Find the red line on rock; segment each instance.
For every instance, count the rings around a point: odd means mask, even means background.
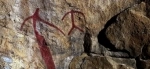
[[[71,15],[72,27],[69,32],[68,34],[69,36],[74,28],[75,28],[82,32],[84,32],[84,31],[75,25],[74,20],[74,13],[78,13],[82,15],[84,18],[85,21],[85,16],[82,12],[73,10],[71,10],[71,11],[66,13],[63,17],[62,19],[63,21],[65,17],[70,13],[71,13]]]
[[[20,29],[21,31],[26,21],[30,19],[33,19],[33,26],[35,35],[40,49],[42,57],[43,58],[45,63],[47,67],[47,69],[55,69],[55,66],[53,60],[52,55],[48,47],[47,46],[46,42],[43,36],[39,34],[37,30],[36,29],[36,21],[41,21],[46,24],[47,24],[52,27],[56,28],[58,30],[64,35],[66,35],[62,32],[64,31],[62,31],[57,27],[55,25],[48,23],[50,22],[45,21],[42,19],[40,17],[38,13],[39,13],[39,9],[38,7],[33,15],[28,17],[24,20],[22,26],[21,24],[21,29]]]

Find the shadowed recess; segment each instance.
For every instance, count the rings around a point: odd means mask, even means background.
[[[114,16],[109,20],[107,22],[105,26],[104,25],[104,29],[101,30],[98,35],[98,42],[105,47],[110,49],[110,51],[117,52],[123,52],[128,54],[129,56],[130,57],[131,57],[130,54],[127,50],[120,50],[115,48],[115,44],[114,46],[107,37],[106,35],[106,31],[109,26],[111,26],[111,24],[115,23],[117,18],[117,16],[121,13],[118,14]]]
[[[88,30],[87,28],[84,36],[84,42],[83,47],[84,45],[84,52],[87,53],[88,56],[92,56],[90,55],[91,51],[91,48],[92,44],[91,35]]]
[[[98,37],[98,41],[99,43],[107,48],[109,48],[111,50],[116,50],[115,46],[111,43],[109,39],[107,38],[106,33],[107,28],[113,23],[116,22],[116,19],[118,15],[117,15],[113,17],[106,23],[105,27],[104,25],[104,29],[102,29],[99,33]]]

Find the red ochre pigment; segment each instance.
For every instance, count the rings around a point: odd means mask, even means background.
[[[75,25],[74,20],[74,13],[78,13],[82,15],[84,18],[85,21],[85,15],[81,12],[73,10],[71,10],[71,11],[66,13],[63,17],[62,20],[66,17],[65,16],[69,14],[70,12],[71,14],[72,27],[69,32],[68,34],[69,36],[74,28],[75,28],[82,32],[84,32],[84,31]]]
[[[39,11],[39,9],[38,7],[33,15],[26,18],[21,26],[21,30],[20,28],[21,31],[26,21],[30,19],[33,19],[33,26],[35,35],[39,46],[42,57],[47,67],[47,69],[55,69],[55,67],[51,52],[50,51],[44,38],[42,35],[40,35],[36,29],[36,21],[40,21],[44,23],[49,25],[49,26],[53,27],[58,30],[64,35],[65,35],[62,30],[61,30],[57,27],[55,25],[51,24],[48,22],[40,18],[39,13],[38,15]],[[71,11],[66,13],[63,17],[62,20],[66,17],[65,16],[69,14],[70,13],[71,13],[72,27],[69,32],[68,35],[70,35],[71,31],[75,28],[82,32],[84,32],[84,31],[75,25],[74,20],[74,15],[72,14],[77,13],[78,13],[82,15],[83,15],[83,16],[85,20],[85,17],[83,13],[78,11],[71,10]]]
[[[63,35],[65,35],[60,29],[52,24],[48,23],[50,22],[45,21],[42,19],[40,17],[38,13],[39,13],[39,8],[37,8],[35,12],[32,16],[30,16],[24,20],[23,24],[21,26],[21,31],[26,21],[30,19],[33,19],[33,26],[35,35],[40,49],[42,57],[47,67],[47,69],[55,69],[55,65],[54,64],[51,53],[48,47],[47,46],[46,42],[43,36],[39,34],[37,30],[36,29],[36,21],[40,21],[46,24],[48,24],[48,25],[53,27],[60,31]]]

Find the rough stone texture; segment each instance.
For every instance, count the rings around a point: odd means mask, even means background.
[[[99,69],[136,69],[136,62],[134,57],[140,56],[142,60],[147,62],[142,62],[148,66],[149,61],[146,60],[150,58],[149,51],[149,43],[148,45],[149,37],[149,18],[146,17],[147,13],[146,10],[145,3],[139,4],[141,0],[73,0],[75,1],[69,0],[10,0],[0,0],[0,31],[1,29],[0,36],[0,69],[41,69],[46,69],[46,66],[41,56],[39,49],[33,30],[32,23],[34,23],[30,20],[27,21],[21,32],[20,27],[24,19],[34,14],[36,8],[40,8],[39,16],[46,21],[53,24],[61,29],[65,34],[65,36],[58,31],[54,28],[47,25],[37,20],[37,29],[40,34],[44,36],[52,54],[53,59],[56,67],[56,69],[81,69],[79,68],[86,69],[94,69],[92,68]],[[86,22],[82,15],[77,13],[74,16],[75,24],[79,27],[84,30],[84,33],[74,28],[70,35],[67,35],[71,27],[71,19],[70,14],[65,17],[64,20],[61,20],[64,15],[72,9],[77,11],[81,11],[86,16]],[[112,23],[111,19],[115,19],[113,18],[117,18],[111,26],[106,27],[107,24]],[[106,31],[105,37],[98,34],[102,32],[104,35]],[[105,39],[106,36],[109,39]]]
[[[116,21],[107,28],[106,35],[107,37],[110,41],[115,47],[116,48],[120,50],[127,50],[130,54],[132,57],[136,57],[142,54],[143,56],[144,54],[144,58],[149,58],[149,43],[150,39],[148,37],[150,36],[149,33],[149,29],[150,23],[149,25],[150,20],[144,15],[146,15],[145,8],[145,3],[141,3],[140,5],[136,5],[135,7],[131,8],[126,11],[125,11],[118,15],[118,18],[117,16]]]
[[[150,19],[150,1],[148,0],[144,0],[146,4],[146,13],[147,17],[149,17]]]
[[[150,69],[150,60],[144,60],[140,59],[138,62],[138,67],[137,65],[138,69]]]
[[[149,29],[150,23],[149,25],[150,20],[145,16],[145,3],[143,3],[141,4],[125,11],[118,15],[119,16],[115,19],[117,20],[107,28],[106,35],[107,37],[110,41],[115,47],[116,48],[120,50],[125,50],[129,51],[131,56],[135,57],[140,55],[142,51],[142,49],[143,47],[148,45],[149,44],[149,40],[150,40],[148,37],[150,36],[149,33]]]
[[[136,5],[133,7],[125,11],[124,11],[116,16],[115,19],[113,16],[113,20],[111,20],[109,25],[105,31],[107,41],[108,39],[112,47],[109,47],[110,49],[128,53],[130,58],[133,57],[135,57],[137,62],[137,69],[149,69],[150,49],[149,50],[150,43],[149,45],[150,38],[149,40],[150,34],[149,36],[150,29],[149,31],[150,25],[150,20],[147,16],[147,7],[143,1],[141,4]]]
[[[90,57],[92,56],[87,56],[83,54],[84,55],[78,56],[80,57],[75,57],[70,64],[70,69],[136,69],[136,63],[135,59],[131,59],[119,58],[106,57],[102,56],[96,56]]]

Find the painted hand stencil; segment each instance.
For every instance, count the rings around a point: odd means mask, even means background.
[[[65,35],[60,29],[52,24],[51,24],[48,22],[47,22],[40,18],[39,13],[38,15],[39,11],[39,8],[37,8],[35,12],[32,16],[30,16],[24,20],[23,24],[21,26],[21,31],[26,21],[30,19],[33,19],[33,26],[35,35],[40,49],[42,57],[43,58],[45,63],[47,67],[47,69],[55,69],[55,65],[54,64],[51,53],[48,47],[47,46],[46,42],[43,36],[39,34],[37,30],[36,29],[36,21],[41,21],[46,24],[48,24],[48,25],[53,27],[60,31],[61,33]]]
[[[66,13],[63,17],[62,20],[64,19],[66,15],[69,15],[67,14],[71,13],[71,15],[72,27],[69,32],[68,34],[69,36],[74,28],[75,28],[82,32],[84,32],[84,31],[75,25],[74,20],[74,13],[78,13],[82,15],[84,18],[85,21],[85,16],[82,12],[71,10],[71,11]]]

